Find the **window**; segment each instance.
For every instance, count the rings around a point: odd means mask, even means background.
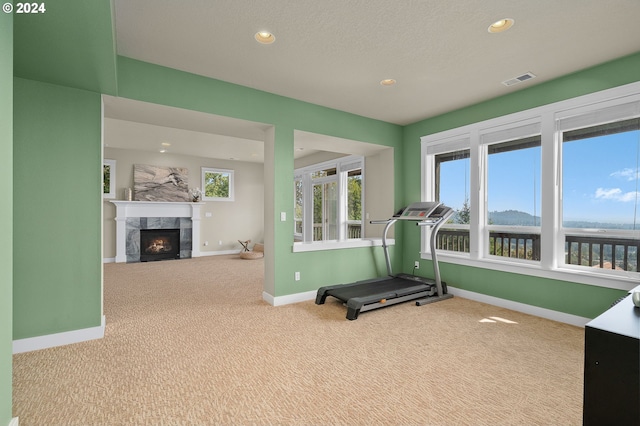
[[[205,201],[234,201],[234,171],[232,170],[221,169],[202,167],[202,177],[203,199]]]
[[[363,184],[363,166],[364,160],[360,157],[349,156],[333,161],[306,167],[296,171],[294,181],[294,240],[305,242],[338,241],[362,238]]]
[[[362,190],[363,186],[362,177],[362,168],[347,171],[347,239],[360,238],[362,235],[362,216],[363,206],[362,199],[363,195]]]
[[[486,224],[489,235],[487,253],[489,255],[540,261],[540,173],[541,139],[539,135],[526,138],[487,145],[487,181]]]
[[[313,181],[313,241],[334,240],[338,240],[338,187],[337,189],[338,180],[334,173],[331,178],[319,178]]]
[[[565,264],[596,268],[638,272],[638,252],[640,245],[636,231],[640,228],[638,207],[639,201],[640,119],[636,118],[566,131],[562,135],[562,224],[565,236]]]
[[[116,160],[108,159],[103,159],[103,198],[107,199],[111,199],[115,198],[115,191],[116,169]]]
[[[301,176],[297,176],[294,180],[294,198],[295,202],[294,209],[294,241],[302,241],[303,224],[304,210],[303,187],[303,180]]]
[[[443,225],[438,235],[437,248],[457,252],[468,253],[470,248],[469,239],[470,208],[469,197],[470,151],[465,149],[435,155],[434,181],[435,191],[434,199],[441,202],[454,209],[456,213],[452,217],[447,224]]]
[[[640,247],[640,82],[628,85],[422,137],[422,200],[427,201],[437,200],[455,209],[457,214],[439,230],[437,247],[441,261],[628,290],[639,279],[638,254]],[[422,258],[430,258],[429,229],[423,229],[421,248]]]

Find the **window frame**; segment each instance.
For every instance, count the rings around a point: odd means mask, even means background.
[[[231,202],[235,200],[234,185],[234,170],[230,169],[225,169],[213,167],[201,167],[201,174],[202,196],[202,201],[220,201]],[[206,197],[206,173],[214,173],[225,174],[229,175],[229,197]]]
[[[424,136],[421,139],[421,193],[423,201],[434,200],[434,155],[462,149],[470,149],[470,194],[469,198],[471,214],[470,233],[470,253],[461,253],[438,249],[438,259],[444,262],[545,278],[625,290],[635,287],[640,277],[640,272],[587,268],[583,266],[564,264],[566,231],[573,235],[575,230],[562,228],[562,145],[559,121],[583,115],[587,118],[599,111],[625,104],[634,104],[636,108],[634,117],[640,116],[640,81],[622,86],[566,100]],[[541,243],[541,257],[540,262],[486,255],[488,250],[487,201],[487,145],[481,141],[484,134],[537,123],[541,137],[541,193],[540,208],[541,224],[539,228]],[[429,229],[423,229],[421,239],[421,258],[430,260]],[[468,146],[451,144],[462,137],[468,137]],[[640,230],[624,233],[627,238],[639,238]],[[620,121],[630,117],[616,116],[612,121]],[[612,231],[606,235],[619,236],[620,232]]]

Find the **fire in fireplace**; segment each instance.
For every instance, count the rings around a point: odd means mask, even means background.
[[[145,230],[140,230],[140,261],[143,262],[170,259],[180,259],[180,229],[147,229]]]

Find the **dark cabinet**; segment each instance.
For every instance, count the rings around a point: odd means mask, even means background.
[[[589,322],[585,327],[584,391],[583,414],[583,422],[584,426],[599,425],[640,425],[640,308],[634,307],[630,294],[601,315]]]

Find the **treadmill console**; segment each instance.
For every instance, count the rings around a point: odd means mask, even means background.
[[[436,202],[417,202],[409,205],[395,214],[394,218],[401,220],[410,220],[414,221],[419,220],[423,220],[429,217],[442,203]]]

